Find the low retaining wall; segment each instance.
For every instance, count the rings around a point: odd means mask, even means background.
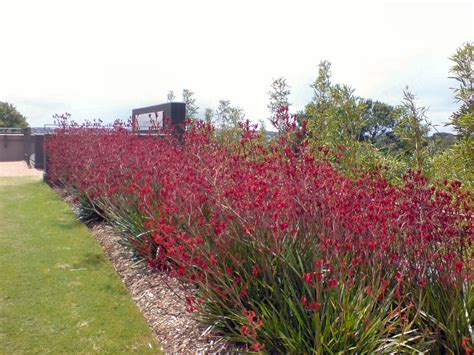
[[[22,131],[25,133],[4,133],[0,134],[0,162],[25,161],[36,169],[44,169],[44,146],[45,134],[31,134],[31,129],[28,128]]]
[[[27,159],[26,153],[31,152],[33,148],[31,141],[27,142],[24,134],[0,134],[0,161],[8,162],[9,161],[18,161]]]

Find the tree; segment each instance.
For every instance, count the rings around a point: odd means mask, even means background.
[[[216,110],[216,117],[217,125],[222,126],[224,126],[227,121],[229,121],[230,109],[230,101],[228,100],[220,100],[218,106]]]
[[[428,139],[432,142],[433,154],[440,154],[445,151],[451,148],[457,141],[457,136],[451,133],[445,132],[436,132]]]
[[[374,144],[394,128],[396,124],[396,119],[395,108],[392,106],[378,101],[374,101],[370,99],[364,99],[365,109],[363,112],[364,120],[364,124],[361,131],[361,138],[364,140],[368,139]]]
[[[0,102],[0,127],[23,128],[29,127],[26,119],[13,105],[6,102]]]
[[[241,108],[232,106],[230,100],[220,100],[217,108],[215,114],[216,135],[220,142],[229,149],[233,150],[238,148],[240,139],[242,137],[244,118],[245,114]]]
[[[266,124],[265,120],[261,119],[260,121],[259,119],[259,130],[263,137],[266,137],[267,135],[267,131]]]
[[[474,91],[474,43],[467,42],[462,47],[458,48],[456,52],[450,59],[453,63],[450,72],[453,76],[450,77],[458,82],[459,87],[453,88],[455,100],[462,106],[452,114],[450,123],[453,127],[459,138],[451,147],[433,159],[434,174],[437,179],[454,179],[461,180],[465,184],[472,187],[474,183]]]
[[[217,124],[223,129],[239,128],[239,123],[243,123],[244,117],[245,115],[243,109],[236,107],[232,107],[230,100],[220,100],[216,113]]]
[[[331,105],[330,100],[331,102],[331,63],[328,61],[322,61],[319,65],[318,71],[318,75],[314,82],[310,86],[313,90],[313,97],[310,105],[313,105],[316,112],[317,113],[325,114]]]
[[[204,119],[206,123],[212,123],[214,118],[214,110],[213,110],[210,108],[206,108],[204,114]]]
[[[308,122],[308,129],[313,140],[318,144],[333,147],[344,145],[348,147],[357,145],[356,143],[359,139],[361,130],[365,123],[363,113],[365,109],[364,101],[354,95],[354,90],[347,85],[335,84],[331,84],[331,74],[330,70],[331,64],[327,61],[322,61],[319,65],[318,76],[310,86],[313,88],[313,100],[305,107],[305,116]]]
[[[173,102],[175,99],[176,98],[173,90],[170,90],[167,95],[167,101],[169,102]]]
[[[331,83],[331,62],[323,61],[319,63],[318,75],[314,82],[310,85],[313,90],[313,98],[306,106],[304,112],[299,114],[299,120],[306,120],[308,132],[307,139],[313,142],[315,146],[326,146],[334,153],[330,155],[332,163],[340,170],[351,175],[375,170],[380,172],[380,167],[384,167],[383,171],[386,177],[390,179],[394,178],[403,167],[392,157],[383,155],[369,140],[361,141],[361,132],[371,127],[367,120],[367,104],[365,100],[355,95],[353,90],[349,85]],[[372,127],[376,136],[381,129]]]
[[[474,44],[468,42],[462,47],[457,49],[457,51],[450,59],[454,63],[450,70],[453,75],[449,78],[456,80],[459,84],[458,88],[453,88],[455,99],[458,103],[462,103],[460,109],[451,116],[451,123],[454,127],[455,131],[463,138],[472,137],[474,130]]]
[[[197,119],[197,115],[199,108],[196,104],[196,100],[194,97],[194,92],[188,89],[183,89],[182,94],[182,99],[186,106],[186,118],[193,120],[193,121]]]
[[[407,158],[413,168],[419,171],[424,171],[426,166],[429,150],[429,145],[428,134],[432,124],[426,118],[427,107],[418,107],[416,104],[416,99],[415,95],[411,93],[407,87],[403,92],[404,97],[400,109],[401,114],[395,132],[404,145],[403,149],[404,157]]]
[[[269,116],[270,121],[276,121],[279,109],[286,106],[286,107],[290,106],[289,100],[289,96],[291,92],[289,86],[284,78],[280,77],[281,78],[274,79],[271,85],[270,90],[268,93],[269,97],[269,103],[267,106],[270,112],[270,118]]]

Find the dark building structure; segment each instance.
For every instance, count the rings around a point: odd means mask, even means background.
[[[132,111],[132,119],[133,129],[135,132],[142,133],[164,129],[162,131],[174,131],[180,135],[184,132],[184,125],[186,108],[184,103],[174,102],[162,104],[152,106],[134,109]]]

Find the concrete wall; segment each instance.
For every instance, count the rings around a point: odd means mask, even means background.
[[[0,162],[17,161],[23,160],[27,162],[37,169],[44,169],[44,143],[45,135],[42,134],[38,135],[31,135],[31,130],[26,129],[23,134],[0,134]]]
[[[34,148],[31,140],[25,139],[25,134],[0,134],[0,161],[16,161],[25,160],[26,156],[25,155],[26,152],[32,152]]]
[[[32,152],[30,160],[33,167],[37,169],[44,169],[45,157],[45,153],[44,148],[46,135],[32,135],[31,137],[31,141],[33,149]]]

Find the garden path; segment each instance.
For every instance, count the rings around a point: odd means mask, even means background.
[[[43,172],[44,171],[32,168],[29,168],[25,161],[15,161],[11,162],[0,162],[0,177],[13,176],[34,176],[39,178],[43,178]]]

